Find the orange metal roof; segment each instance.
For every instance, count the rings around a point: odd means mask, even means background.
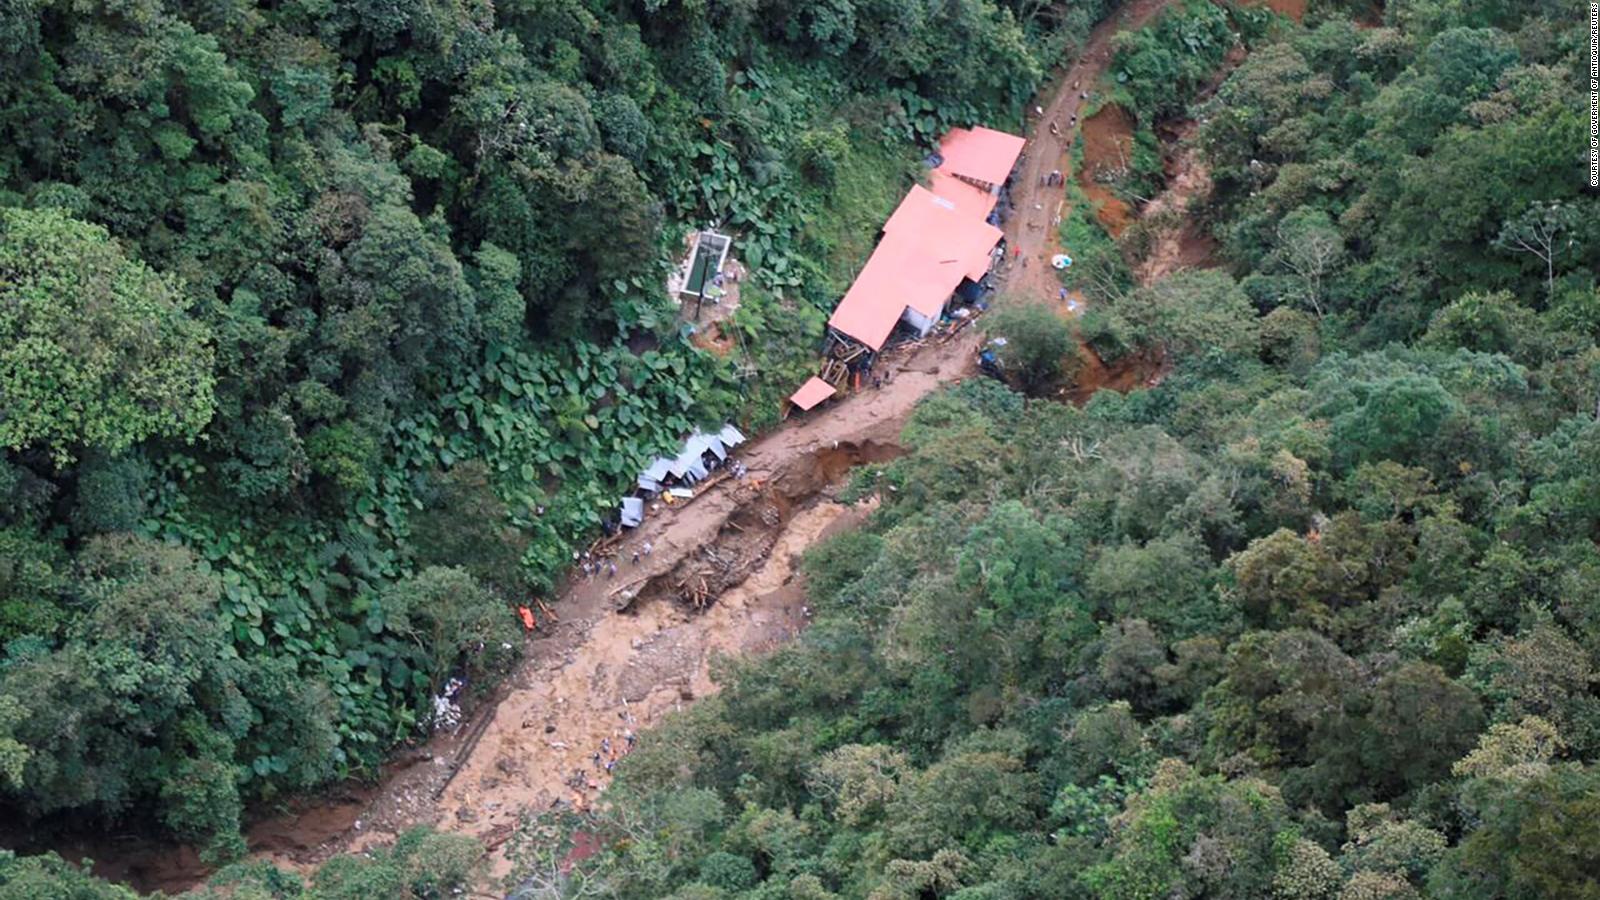
[[[937,316],[964,277],[976,281],[988,271],[991,252],[1004,234],[985,221],[997,201],[993,194],[956,176],[1003,183],[1020,151],[1024,139],[982,128],[973,130],[955,129],[940,146],[946,162],[929,177],[932,190],[914,184],[885,224],[882,239],[828,321],[830,326],[876,350],[881,348],[908,306],[925,316]]]
[[[970,129],[954,128],[940,142],[940,154],[944,161],[939,168],[952,174],[995,185],[1003,184],[1009,175],[1026,141],[1022,137],[981,127]]]
[[[813,376],[798,389],[789,399],[802,410],[809,410],[835,394],[836,390],[833,386],[818,377]]]
[[[985,220],[996,205],[998,199],[996,195],[943,171],[935,170],[930,173],[930,188],[934,193],[955,203],[958,212],[979,220]]]
[[[916,277],[922,268],[912,246],[906,241],[886,237],[875,250],[829,319],[830,326],[874,349],[879,349],[891,333],[913,294],[919,290]]]
[[[926,316],[936,316],[964,277],[977,281],[988,269],[990,252],[1002,237],[1002,231],[984,222],[980,204],[974,206],[969,194],[965,208],[920,186],[913,186],[884,227],[885,235],[829,320],[829,325],[875,349],[880,349],[907,306]]]
[[[909,229],[927,232],[930,239],[943,240],[963,226],[983,224],[996,199],[983,190],[945,175],[939,186],[945,188],[957,187],[962,190],[930,190],[914,184],[882,228],[886,234],[899,230]]]

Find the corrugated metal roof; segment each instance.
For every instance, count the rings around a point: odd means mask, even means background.
[[[642,478],[647,478],[658,482],[666,478],[671,471],[673,460],[666,457],[657,457],[641,475]]]
[[[691,476],[696,479],[704,478],[709,474],[702,459],[703,449],[686,448],[684,452],[672,462],[671,473],[675,476],[681,478]]]
[[[622,500],[620,508],[620,516],[621,524],[627,527],[637,527],[642,521],[644,513],[644,503],[642,499],[630,497]]]
[[[709,450],[720,459],[726,459],[730,448],[746,442],[746,437],[730,423],[724,425],[715,435],[696,430],[685,439],[681,452],[674,458],[658,457],[637,478],[638,488],[651,491],[662,491],[664,480],[670,476],[681,478],[704,479],[710,474],[702,456]],[[643,500],[626,496],[621,502],[621,518],[623,524],[632,527],[642,521],[644,510]],[[670,491],[674,496],[692,496],[692,493],[675,488]]]

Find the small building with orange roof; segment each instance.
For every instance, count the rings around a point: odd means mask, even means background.
[[[836,389],[827,382],[818,377],[813,376],[791,395],[790,401],[796,407],[802,410],[810,410],[836,393]]]

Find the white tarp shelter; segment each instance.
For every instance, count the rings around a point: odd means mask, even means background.
[[[697,430],[687,437],[680,453],[675,457],[657,457],[635,480],[641,490],[656,492],[663,490],[663,483],[669,476],[695,482],[710,475],[704,459],[705,452],[711,452],[720,460],[727,460],[729,449],[745,442],[747,438],[733,424],[725,424],[717,433],[710,434]],[[621,517],[624,525],[634,527],[642,520],[644,508],[642,499],[629,497],[622,500]]]

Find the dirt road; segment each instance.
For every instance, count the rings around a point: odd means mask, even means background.
[[[1017,261],[1004,286],[1012,296],[1058,303],[1061,284],[1050,264],[1051,257],[1061,252],[1058,224],[1067,211],[1066,184],[1072,177],[1068,155],[1078,128],[1072,123],[1088,100],[1079,95],[1090,92],[1110,63],[1112,37],[1119,31],[1139,28],[1172,2],[1168,0],[1134,0],[1095,28],[1075,63],[1059,75],[1048,95],[1049,99],[1029,106],[1029,133],[1022,164],[1013,184],[1014,213],[1006,227],[1008,254],[1017,253]],[[1063,184],[1052,186],[1043,184],[1051,171],[1061,171]],[[1082,312],[1084,299],[1074,295],[1075,312]],[[1051,132],[1053,122],[1058,133]]]

